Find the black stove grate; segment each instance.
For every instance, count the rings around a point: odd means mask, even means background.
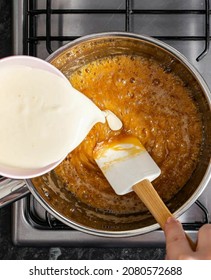
[[[156,9],[137,9],[133,8],[133,0],[124,0],[124,8],[116,9],[52,9],[52,0],[46,0],[46,7],[43,9],[37,9],[37,0],[24,0],[23,37],[23,54],[28,55],[37,56],[37,45],[41,42],[45,42],[46,49],[49,54],[53,52],[52,41],[63,42],[71,41],[80,37],[78,34],[73,35],[57,36],[51,34],[52,15],[62,15],[67,14],[70,16],[76,14],[110,14],[116,15],[120,14],[123,15],[124,21],[124,29],[120,31],[132,32],[132,15],[164,15],[179,14],[189,15],[191,14],[204,15],[204,34],[197,36],[153,36],[156,38],[161,40],[190,41],[204,41],[205,45],[204,49],[195,60],[199,61],[205,57],[209,50],[210,44],[210,13],[209,0],[204,0],[204,9],[199,10],[187,9],[166,10]],[[59,221],[46,211],[44,217],[40,218],[35,211],[34,204],[34,198],[30,194],[27,198],[27,211],[25,211],[25,215],[32,226],[39,229],[70,230],[74,230]],[[205,223],[209,223],[209,214],[207,209],[197,200],[196,203],[203,215],[203,222],[199,222],[197,221],[183,224],[185,230],[197,230]],[[45,35],[38,35],[37,28],[37,17],[44,14],[46,18],[46,31]]]
[[[46,41],[46,48],[49,54],[53,52],[51,44],[54,41],[62,42],[71,41],[81,36],[77,34],[73,36],[51,36],[51,21],[52,15],[61,15],[67,14],[70,16],[76,14],[120,14],[124,15],[124,31],[128,32],[132,32],[131,24],[133,15],[151,15],[156,14],[160,15],[183,14],[187,15],[194,14],[202,14],[205,16],[204,23],[204,33],[200,36],[153,36],[156,38],[162,40],[204,41],[205,43],[205,47],[203,51],[198,56],[195,60],[199,61],[208,53],[210,45],[210,9],[209,0],[204,0],[204,9],[200,10],[184,9],[186,10],[174,9],[165,10],[159,9],[137,9],[133,8],[133,0],[124,0],[124,9],[120,8],[121,9],[52,9],[52,0],[46,0],[46,9],[37,9],[37,0],[24,0],[24,27],[23,31],[24,35],[23,44],[23,53],[30,55],[37,56],[37,44],[41,41]],[[46,32],[45,36],[41,36],[37,35],[37,17],[42,14],[46,15]]]

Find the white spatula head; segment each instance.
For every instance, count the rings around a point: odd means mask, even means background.
[[[118,137],[107,142],[98,144],[94,151],[94,158],[97,164],[112,187],[117,194],[123,195],[132,191],[132,187],[137,183],[145,179],[152,181],[160,175],[161,171],[160,169],[144,147],[136,137],[128,136]]]

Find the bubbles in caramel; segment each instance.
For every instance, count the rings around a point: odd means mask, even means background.
[[[196,167],[202,141],[202,121],[196,105],[192,98],[192,93],[179,77],[174,75],[171,71],[166,71],[159,63],[152,59],[137,56],[119,55],[94,61],[73,73],[70,79],[72,85],[92,100],[102,110],[108,109],[115,113],[123,122],[123,128],[119,131],[111,131],[106,124],[96,124],[82,143],[56,168],[55,173],[69,190],[82,202],[101,211],[123,214],[134,213],[147,210],[134,192],[121,196],[116,195],[97,166],[93,158],[93,151],[98,142],[106,141],[110,138],[119,135],[130,135],[138,137],[147,150],[161,169],[161,175],[152,183],[165,203],[180,190],[188,180]]]

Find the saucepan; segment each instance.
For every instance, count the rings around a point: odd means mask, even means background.
[[[170,211],[177,217],[183,214],[197,199],[204,190],[210,181],[211,173],[210,157],[211,151],[211,94],[205,82],[196,69],[187,60],[183,55],[173,48],[165,43],[150,37],[124,32],[111,32],[107,33],[100,33],[82,37],[60,48],[50,55],[47,60],[59,69],[68,79],[72,74],[83,66],[90,62],[110,56],[121,55],[144,56],[145,58],[154,59],[162,64],[163,67],[180,78],[193,94],[193,98],[201,115],[203,124],[203,143],[201,148],[198,162],[195,169],[189,179],[182,188],[165,202]],[[146,208],[144,211],[128,214],[114,213],[111,211],[100,211],[100,209],[86,205],[87,204],[80,200],[56,177],[54,169],[46,174],[36,178],[24,180],[15,180],[7,178],[1,178],[0,185],[0,190],[1,196],[0,205],[2,206],[15,200],[30,192],[46,210],[59,220],[71,227],[81,231],[99,236],[112,237],[122,237],[133,236],[150,232],[159,228],[159,226]]]

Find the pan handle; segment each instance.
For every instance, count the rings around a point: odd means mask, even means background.
[[[26,180],[20,180],[12,179],[4,177],[0,177],[0,208],[21,198],[30,192],[29,191],[29,190],[25,181]]]

